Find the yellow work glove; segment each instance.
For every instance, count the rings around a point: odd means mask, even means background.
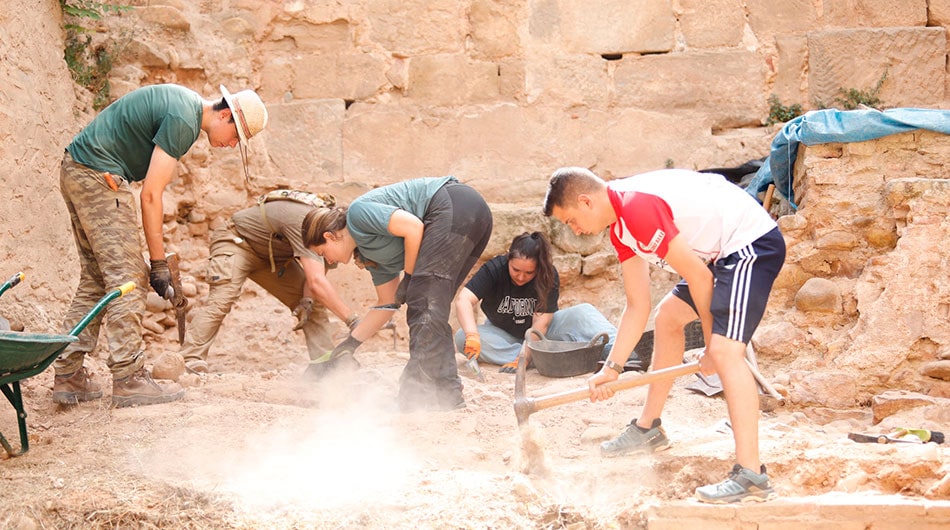
[[[480,341],[480,337],[478,333],[467,333],[466,335],[463,352],[467,359],[476,359],[479,357],[481,349]]]

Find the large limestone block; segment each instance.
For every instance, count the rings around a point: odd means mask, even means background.
[[[617,105],[651,109],[661,109],[665,112],[676,110],[692,110],[705,113],[721,128],[762,123],[767,114],[765,88],[766,84],[766,67],[764,61],[754,53],[742,50],[732,50],[719,52],[706,52],[628,57],[619,62],[615,73],[615,97]]]
[[[695,122],[697,127],[702,127],[702,130],[697,132],[697,138],[702,137],[706,139],[688,158],[688,162],[683,163],[682,167],[701,169],[720,167],[738,167],[747,162],[760,159],[768,152],[774,133],[769,127],[747,127],[714,131],[706,127],[708,121],[705,117],[692,113],[683,117],[677,116],[677,119],[684,119]],[[681,130],[680,138],[684,138],[692,131]]]
[[[778,54],[775,78],[773,86],[773,92],[779,99],[782,104],[789,106],[796,104],[802,104],[805,108],[807,101],[807,76],[806,72],[807,60],[807,39],[802,35],[793,35],[776,35],[775,39],[776,49]]]
[[[617,178],[670,166],[698,170],[700,165],[719,166],[707,159],[701,161],[696,158],[708,145],[711,134],[709,124],[702,117],[676,113],[667,114],[633,109],[618,109],[609,116],[605,132],[600,140],[599,159],[600,176],[604,178]]]
[[[898,2],[891,0],[851,0],[839,1],[824,2],[823,22],[830,27],[877,27],[926,26],[928,17],[928,0],[902,0]]]
[[[412,98],[426,104],[440,106],[449,106],[470,103],[490,102],[496,100],[499,94],[499,68],[495,63],[484,61],[475,61],[462,54],[439,54],[414,57],[409,60],[408,95]]]
[[[609,82],[607,62],[598,55],[572,54],[566,55],[553,54],[537,57],[526,65],[525,90],[531,103],[538,102],[546,104],[567,106],[581,104],[597,108],[605,106],[609,95]]]
[[[386,72],[389,64],[373,54],[352,52],[354,53],[327,54],[321,53],[293,56],[287,63],[294,75],[292,90],[295,97],[305,99],[336,98],[351,100],[365,99],[375,94],[387,85]]]
[[[744,28],[746,24],[743,6],[741,0],[680,0],[678,17],[680,24],[680,29],[686,42],[687,47],[692,48],[734,47],[742,42]]]
[[[600,129],[604,114],[593,112],[566,119],[562,113],[552,113],[548,109],[526,108],[511,103],[484,107],[462,107],[457,110],[431,109],[413,105],[369,105],[356,103],[347,110],[343,147],[346,180],[350,182],[380,184],[424,176],[453,174],[474,187],[490,202],[541,204],[551,171],[562,165],[592,166],[596,159],[592,153],[601,139],[590,135],[591,128]],[[388,141],[380,142],[380,131],[386,131]]]
[[[461,51],[467,26],[463,3],[452,0],[432,0],[424,2],[406,2],[402,0],[367,0],[363,5],[369,25],[369,37],[387,50],[399,55],[412,56],[429,53],[449,53]]]
[[[526,90],[526,60],[522,57],[513,56],[501,59],[497,62],[499,73],[499,99],[502,101],[523,101]]]
[[[946,43],[945,28],[907,28],[852,29],[819,31],[808,33],[809,75],[809,101],[818,101],[829,105],[842,96],[841,90],[855,89],[865,91],[873,89],[886,71],[887,77],[880,90],[879,97],[888,107],[936,105],[944,100],[944,80],[946,73]]]
[[[752,30],[762,41],[766,35],[790,34],[799,33],[811,30],[818,26],[819,16],[818,5],[811,0],[790,0],[779,2],[772,0],[747,0],[748,19]]]
[[[274,57],[263,64],[260,69],[261,82],[257,92],[265,102],[284,99],[293,100],[293,94],[295,74],[292,68],[289,58],[285,55],[275,55]]]
[[[298,53],[340,53],[352,49],[351,29],[350,24],[344,20],[336,20],[330,23],[320,24],[314,24],[299,20],[292,20],[274,24],[268,36],[268,41],[283,42],[290,45],[288,51],[292,50]]]
[[[528,33],[531,38],[547,42],[558,38],[561,24],[561,13],[559,0],[536,0],[529,3],[528,8]]]
[[[929,0],[928,5],[928,19],[931,25],[945,26],[950,24],[950,0]]]
[[[673,49],[675,20],[670,0],[603,0],[596,2],[585,0],[560,0],[560,12],[563,18],[560,25],[569,52],[601,54],[667,52]]]
[[[342,99],[298,101],[289,103],[268,105],[269,121],[266,138],[270,159],[282,177],[298,182],[308,182],[315,191],[322,191],[319,186],[328,182],[340,182],[343,178],[342,139],[345,107]]]
[[[471,5],[469,16],[476,53],[492,58],[497,58],[515,55],[519,52],[521,43],[519,35],[519,28],[522,24],[522,19],[525,15],[524,6],[527,0],[474,0]]]

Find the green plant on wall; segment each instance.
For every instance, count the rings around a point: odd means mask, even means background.
[[[803,113],[802,107],[799,103],[788,106],[784,106],[776,95],[772,94],[768,99],[769,107],[769,114],[766,121],[766,125],[769,126],[773,124],[786,122],[799,116]]]
[[[848,89],[840,88],[841,97],[836,98],[836,102],[842,105],[845,110],[852,110],[860,108],[864,106],[875,108],[881,106],[882,102],[878,96],[885,80],[887,79],[887,70],[885,70],[876,84],[872,89],[866,90],[860,90],[852,88]]]
[[[885,70],[873,88],[865,90],[861,90],[853,88],[840,88],[839,91],[840,96],[835,98],[834,102],[844,110],[853,110],[866,107],[875,108],[881,107],[883,102],[878,98],[883,85],[889,73]],[[823,109],[832,107],[832,105],[826,105],[821,100],[816,100],[816,107]]]
[[[64,59],[74,81],[94,93],[93,106],[98,111],[110,102],[110,92],[109,75],[121,48],[113,43],[104,43],[93,45],[91,33],[84,23],[101,20],[107,14],[117,14],[130,9],[130,6],[115,5],[91,0],[60,0],[65,22],[64,28],[66,32],[64,55]]]

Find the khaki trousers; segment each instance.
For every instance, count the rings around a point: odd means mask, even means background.
[[[245,281],[250,279],[273,295],[291,310],[296,307],[303,294],[305,279],[303,268],[294,260],[278,265],[278,272],[271,272],[270,263],[268,256],[258,256],[236,231],[230,222],[225,228],[216,230],[211,235],[210,253],[206,278],[210,288],[207,300],[195,313],[189,325],[185,343],[180,351],[186,362],[193,360],[206,360],[211,346],[225,317],[241,294]],[[333,348],[332,327],[329,322],[327,309],[316,301],[311,316],[301,329],[304,333],[310,358],[315,360]]]
[[[118,191],[112,191],[105,181],[104,174],[76,162],[66,152],[61,167],[60,189],[68,210],[81,267],[79,285],[64,319],[63,330],[71,330],[106,293],[129,281],[134,281],[137,287],[129,293],[112,301],[99,316],[91,321],[78,336],[78,341],[70,344],[54,363],[55,374],[71,374],[82,367],[85,354],[95,350],[103,318],[109,350],[107,363],[115,378],[127,377],[143,365],[141,317],[145,310],[145,298],[149,287],[139,228],[137,203],[127,183],[120,178]]]

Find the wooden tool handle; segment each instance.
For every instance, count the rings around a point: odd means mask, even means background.
[[[621,376],[618,380],[604,384],[603,387],[618,391],[649,384],[655,381],[692,374],[699,371],[699,360],[655,371],[637,373],[630,376]],[[590,393],[588,386],[583,388],[531,399],[533,412],[572,402],[589,399]]]

